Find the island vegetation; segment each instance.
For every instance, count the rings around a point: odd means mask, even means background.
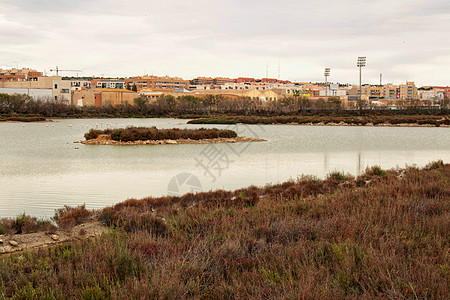
[[[235,131],[231,130],[212,128],[186,129],[172,128],[174,129],[159,129],[155,127],[135,127],[131,126],[131,127],[115,129],[108,129],[102,130],[92,129],[87,133],[85,135],[85,139],[88,140],[96,139],[101,135],[105,135],[110,136],[111,140],[128,142],[130,141],[149,140],[153,141],[158,140],[165,140],[169,139],[171,140],[186,139],[199,140],[204,139],[227,138],[233,138],[237,137],[237,133]]]
[[[198,144],[221,143],[254,142],[266,141],[263,139],[252,137],[238,136],[236,132],[231,130],[212,128],[186,129],[172,128],[174,129],[159,129],[155,127],[126,127],[128,128],[108,129],[103,130],[91,129],[85,136],[86,140],[79,143],[93,145],[148,145],[171,144]]]
[[[70,230],[70,226],[94,218],[109,226],[109,231],[94,237],[55,246],[0,256],[0,298],[29,299],[62,299],[66,298],[87,299],[181,299],[185,298],[232,299],[298,299],[375,298],[398,299],[446,299],[450,292],[450,266],[448,229],[450,225],[450,165],[438,160],[421,169],[413,166],[402,169],[385,170],[375,166],[356,178],[339,172],[333,172],[324,179],[306,176],[280,184],[226,191],[222,190],[156,198],[130,199],[99,211],[88,211],[85,207],[65,208],[57,211],[54,218],[57,224]],[[22,215],[15,220],[1,220],[4,234],[39,230],[38,226],[50,231],[49,225]]]

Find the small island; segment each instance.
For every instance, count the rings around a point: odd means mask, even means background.
[[[108,129],[103,130],[91,129],[85,135],[85,141],[81,141],[82,144],[99,145],[147,145],[170,144],[196,144],[219,143],[256,142],[265,141],[264,139],[249,137],[238,136],[234,130],[211,128],[187,129],[171,128],[173,129],[159,129],[155,127],[126,127],[128,128]]]

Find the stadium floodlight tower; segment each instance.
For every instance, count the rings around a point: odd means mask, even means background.
[[[327,79],[329,75],[330,77],[330,68],[325,68],[324,74],[325,78],[325,98],[326,102],[328,98],[328,86]]]
[[[359,100],[360,110],[362,110],[362,87],[361,78],[362,80],[361,73],[361,69],[366,66],[366,57],[358,57],[357,63],[357,67],[359,67]]]

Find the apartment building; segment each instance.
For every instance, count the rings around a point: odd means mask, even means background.
[[[91,86],[95,87],[96,88],[118,89],[125,89],[126,85],[125,80],[117,79],[95,79],[91,80]]]
[[[73,79],[69,79],[71,83],[71,90],[77,90],[86,89],[90,89],[92,86],[92,84],[90,80],[77,78],[71,78]]]
[[[49,101],[56,101],[68,104],[71,102],[71,82],[68,80],[63,80],[61,76],[50,76],[48,77],[37,77],[37,80],[29,81],[12,81],[0,82],[0,92],[11,93],[17,93],[26,94],[31,96],[36,99],[44,100]]]
[[[0,82],[9,82],[30,81],[37,81],[38,78],[42,76],[42,72],[39,72],[35,70],[27,68],[18,69],[14,68],[10,69],[0,69]]]
[[[389,83],[385,85],[363,85],[361,89],[361,95],[363,100],[390,99],[400,99],[399,92],[400,90],[398,86],[393,85],[392,83]],[[349,93],[351,98],[355,98],[359,96],[359,86],[353,86]]]
[[[145,89],[159,89],[169,91],[175,89],[187,89],[189,86],[189,81],[178,77],[170,77],[166,76],[162,77],[154,76],[141,76],[137,77],[132,77],[125,80],[125,85],[127,89],[131,89],[135,85],[138,91]]]
[[[261,81],[263,83],[277,83],[278,81],[277,79],[269,78],[262,78]]]
[[[398,87],[393,85],[392,83],[388,83],[388,84],[382,86],[381,90],[380,91],[380,98],[389,99],[397,99],[399,96],[399,91]]]
[[[400,99],[418,99],[418,92],[414,82],[408,82],[407,80],[406,84],[403,84],[399,85],[399,95]]]
[[[197,77],[192,80],[193,85],[210,85],[214,84],[214,79],[210,77]]]
[[[233,83],[234,81],[234,79],[219,77],[215,77],[213,80],[213,84],[216,85],[222,85],[228,83]]]
[[[247,83],[256,82],[256,79],[254,78],[250,78],[240,77],[234,80],[234,82],[239,84],[240,83]]]

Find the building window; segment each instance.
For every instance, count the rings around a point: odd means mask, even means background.
[[[58,85],[56,84],[54,84],[54,89],[58,89]]]
[[[69,89],[62,89],[62,93],[69,93]]]

